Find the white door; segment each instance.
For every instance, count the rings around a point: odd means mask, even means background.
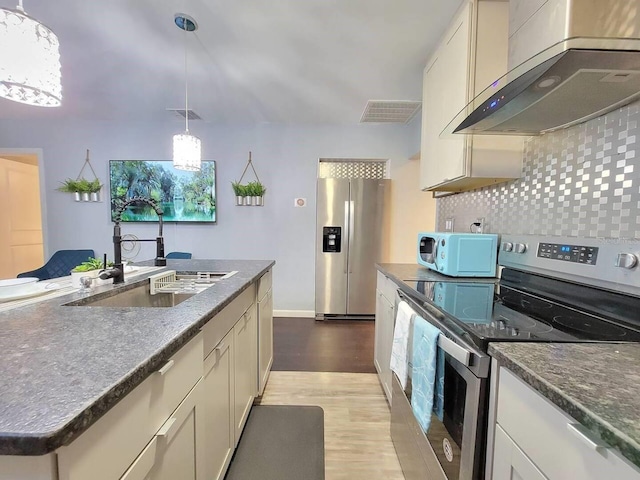
[[[36,156],[27,155],[23,157],[0,158],[0,226],[0,278],[11,278],[20,273],[37,268],[44,265],[42,223],[40,197],[39,172]]]

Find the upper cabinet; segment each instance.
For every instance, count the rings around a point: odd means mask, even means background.
[[[509,21],[509,1],[468,0],[462,6],[424,70],[423,93],[420,186],[424,190],[455,192],[468,190],[521,177],[523,137],[447,134],[442,131],[474,96],[507,72]]]

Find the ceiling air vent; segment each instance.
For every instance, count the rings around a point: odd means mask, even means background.
[[[181,119],[185,119],[185,109],[169,108],[167,108],[167,111],[171,112]],[[191,109],[189,109],[188,112],[189,117],[187,118],[190,120],[202,120],[202,118],[196,113]]]
[[[421,101],[375,101],[369,100],[359,123],[408,123],[421,108]]]

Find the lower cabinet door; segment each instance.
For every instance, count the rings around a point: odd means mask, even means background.
[[[234,398],[233,331],[230,331],[220,342],[204,361],[204,398],[203,402],[204,410],[205,449],[206,453],[205,464],[206,480],[220,480],[224,477],[234,451]]]
[[[270,289],[260,301],[258,307],[258,333],[259,341],[258,350],[259,360],[258,393],[262,396],[269,374],[273,360],[273,307],[272,290]]]
[[[201,379],[160,429],[150,443],[121,478],[121,480],[205,480],[204,466],[203,389],[203,383]]]
[[[515,443],[504,431],[499,425],[496,425],[494,451],[493,480],[548,480],[533,463]]]
[[[234,399],[235,447],[238,442],[255,397],[257,386],[257,338],[256,334],[257,328],[255,305],[254,303],[245,313],[236,324],[233,329],[234,339]]]

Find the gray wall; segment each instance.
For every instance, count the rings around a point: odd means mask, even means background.
[[[294,127],[268,125],[227,128],[206,124],[192,125],[192,132],[202,138],[204,158],[217,161],[218,225],[167,225],[165,231],[166,251],[177,250],[191,251],[198,258],[276,259],[277,264],[274,274],[275,309],[312,311],[314,307],[315,185],[318,157],[388,158],[392,160],[391,171],[408,164],[417,147],[415,138],[418,121],[409,126],[377,125]],[[100,179],[108,185],[108,160],[113,159],[171,159],[171,136],[182,130],[179,123],[138,124],[115,122],[51,121],[12,121],[0,121],[0,145],[3,149],[20,148],[42,148],[45,185],[43,191],[46,204],[46,246],[49,253],[59,249],[86,247],[95,249],[98,254],[107,252],[112,256],[112,224],[109,217],[108,190],[102,204],[75,203],[71,196],[55,190],[66,177],[76,177],[83,164],[87,147],[91,152],[91,161]],[[239,178],[246,163],[249,149],[253,152],[254,167],[268,190],[263,208],[235,207],[230,182]],[[155,238],[157,226],[142,224],[124,224],[122,233],[131,233],[141,238]],[[137,259],[151,258],[155,255],[151,245],[145,245]],[[294,208],[294,197],[307,197],[307,208]]]
[[[446,217],[454,217],[454,231],[469,231],[469,225],[479,217],[485,217],[488,232],[497,233],[554,235],[609,238],[640,239],[640,164],[638,157],[640,146],[640,101],[572,128],[528,139],[525,143],[522,178],[515,181],[437,199],[437,229],[444,231]]]

